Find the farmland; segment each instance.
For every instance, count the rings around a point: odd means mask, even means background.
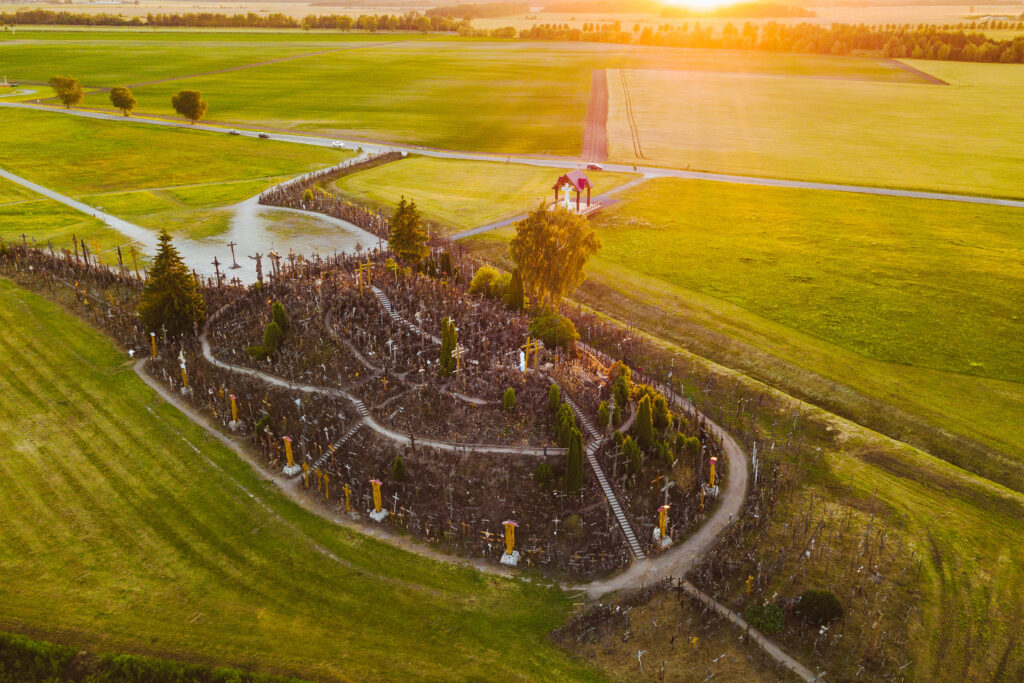
[[[424,218],[440,225],[442,230],[467,229],[525,212],[552,198],[552,186],[561,171],[520,165],[413,157],[343,177],[335,183],[335,188],[344,195],[371,206],[387,211],[404,196],[415,200]],[[592,198],[630,180],[627,174],[591,173],[594,186]]]
[[[47,633],[78,646],[144,653],[316,678],[419,677],[426,669],[441,677],[588,678],[592,674],[545,642],[543,633],[560,622],[570,605],[560,592],[535,584],[503,580],[422,559],[304,512],[245,463],[157,396],[133,373],[124,353],[59,307],[2,280],[0,315],[5,330],[0,349],[6,371],[0,381],[4,403],[0,428],[9,446],[0,460],[1,490],[0,566],[6,578],[0,589],[1,629]]]
[[[1018,160],[1024,152],[1021,123],[1015,113],[1024,103],[1024,66],[907,60],[911,64],[951,84],[945,86],[777,76],[648,70],[609,71],[609,157],[621,161],[785,178],[1013,197],[1020,197],[1023,174]],[[626,91],[632,104],[632,115],[643,157],[639,159],[633,144],[625,103]]]

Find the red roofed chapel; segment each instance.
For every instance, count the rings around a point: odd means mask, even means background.
[[[575,196],[576,212],[580,213],[581,195],[584,189],[586,190],[586,206],[589,210],[591,203],[591,190],[592,186],[588,178],[582,171],[575,170],[559,177],[553,187],[555,194],[555,205],[559,203],[559,192],[565,190],[565,202],[566,208],[569,208],[570,192],[575,191]]]

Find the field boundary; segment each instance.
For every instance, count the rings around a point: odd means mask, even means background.
[[[887,58],[887,61],[896,67],[919,77],[931,84],[949,86],[949,83],[931,74],[896,59]]]

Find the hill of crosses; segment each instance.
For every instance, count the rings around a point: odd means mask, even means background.
[[[296,478],[306,494],[334,513],[390,529],[453,554],[498,563],[506,553],[506,523],[513,522],[518,565],[554,576],[593,578],[624,567],[634,558],[659,553],[659,507],[670,505],[666,536],[684,539],[708,513],[701,491],[711,456],[723,463],[720,444],[667,385],[642,384],[642,373],[594,348],[621,349],[602,321],[582,311],[562,307],[583,335],[582,341],[546,349],[529,335],[530,319],[485,294],[470,294],[469,283],[480,263],[435,239],[427,266],[418,273],[398,267],[385,249],[357,255],[275,258],[262,281],[251,285],[197,277],[208,314],[202,327],[175,338],[145,333],[136,310],[144,281],[126,268],[105,267],[85,256],[19,244],[0,245],[0,268],[6,275],[48,290],[107,330],[159,380],[227,432],[247,437],[268,472]],[[282,334],[267,331],[273,321]]]

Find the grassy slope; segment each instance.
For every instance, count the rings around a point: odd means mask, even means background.
[[[437,159],[425,157],[413,157],[343,177],[334,184],[341,193],[385,209],[392,209],[402,196],[413,199],[426,219],[454,229],[468,229],[529,210],[542,201],[552,201],[553,195],[552,186],[560,174],[559,170],[509,164]],[[595,187],[592,198],[628,181],[632,177],[628,174],[596,172],[589,175]]]
[[[596,220],[605,247],[592,265],[580,298],[696,351],[891,435],[925,447],[947,459],[1016,486],[1024,486],[1024,395],[1020,339],[1024,325],[1019,306],[1024,294],[1017,212],[1005,209],[827,193],[747,187],[665,179],[636,187]],[[501,252],[505,231],[480,240],[493,253]]]
[[[925,61],[914,65],[950,82],[951,86],[844,81],[828,79],[682,72],[628,71],[626,77],[645,162],[698,169],[800,179],[1020,197],[1023,173],[1017,160],[1024,154],[1018,111],[1024,103],[1024,66]],[[609,73],[609,157],[630,163],[635,160],[621,81],[618,73]]]
[[[133,373],[125,357],[110,342],[52,304],[0,280],[0,305],[3,415],[0,426],[7,447],[0,459],[0,507],[5,523],[0,526],[1,628],[47,635],[99,649],[133,651],[322,678],[587,678],[588,670],[568,660],[546,642],[543,634],[565,616],[569,599],[554,590],[427,561],[336,526],[299,509],[239,459],[154,395]]]

